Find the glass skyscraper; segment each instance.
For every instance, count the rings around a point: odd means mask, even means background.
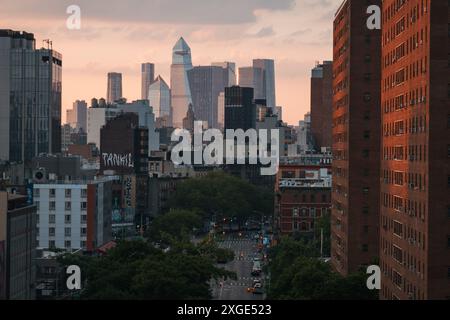
[[[156,118],[167,117],[170,121],[171,113],[171,92],[169,87],[162,77],[158,76],[154,82],[150,85],[149,89],[148,98],[150,105],[153,109]]]
[[[173,51],[171,70],[171,84],[172,116],[173,126],[177,128],[182,128],[183,124],[183,119],[186,115],[189,106],[192,102],[191,92],[190,89],[187,72],[192,69],[191,50],[185,40],[181,37],[174,46]]]
[[[0,159],[15,162],[26,162],[41,153],[57,153],[61,151],[61,120],[62,58],[61,54],[49,48],[36,50],[34,34],[9,30],[0,30],[0,145]]]
[[[143,63],[141,66],[141,100],[146,100],[150,98],[148,96],[149,92],[149,88],[155,79],[155,65],[151,63]]]
[[[107,94],[107,102],[109,103],[113,103],[117,101],[123,97],[122,92],[122,74],[120,73],[110,72],[112,73],[108,73]]]

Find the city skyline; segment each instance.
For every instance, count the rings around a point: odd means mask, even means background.
[[[275,60],[277,105],[283,106],[284,120],[290,124],[298,124],[310,107],[309,82],[310,70],[317,60],[330,60],[332,56],[332,27],[330,22],[341,0],[315,1],[284,0],[273,3],[252,1],[227,5],[224,9],[216,12],[214,4],[198,1],[191,2],[188,14],[181,15],[187,4],[178,4],[184,7],[174,11],[174,1],[165,1],[164,5],[150,1],[146,4],[122,6],[118,1],[111,1],[106,8],[83,1],[78,3],[81,8],[82,30],[68,30],[65,25],[67,18],[66,9],[70,2],[62,1],[56,5],[46,6],[39,2],[26,0],[26,7],[7,0],[0,15],[2,22],[0,27],[33,32],[40,48],[43,39],[52,38],[54,48],[63,54],[65,62],[63,73],[64,82],[63,95],[63,122],[65,118],[65,111],[76,99],[89,101],[93,97],[100,97],[106,94],[106,73],[114,71],[123,73],[123,94],[129,101],[139,99],[141,95],[141,64],[148,61],[155,63],[155,72],[170,82],[171,48],[182,35],[192,49],[193,66],[208,65],[216,61],[231,61],[236,63],[236,68],[251,65],[253,59],[266,58]],[[145,10],[142,6],[155,8],[155,10]]]

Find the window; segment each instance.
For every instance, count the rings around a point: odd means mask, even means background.
[[[54,214],[50,214],[49,217],[49,222],[50,224],[54,224],[56,221],[56,216]]]
[[[71,215],[65,215],[65,223],[71,223]]]
[[[310,216],[313,218],[315,218],[316,214],[316,208],[310,208]]]
[[[401,288],[402,284],[402,277],[397,271],[393,270],[392,274],[393,276],[393,280],[394,284],[395,284],[399,287]]]
[[[50,229],[49,227],[49,236],[55,236],[55,228],[51,227]]]
[[[368,195],[369,194],[369,190],[371,190],[367,187],[366,187],[364,188],[363,189],[363,193],[364,195]]]
[[[311,203],[315,203],[316,199],[315,200],[315,195],[313,194],[311,194]]]
[[[82,198],[86,198],[87,196],[87,189],[81,189],[81,196]]]
[[[86,241],[82,241],[81,240],[80,245],[82,248],[86,248]]]
[[[71,235],[71,228],[65,228],[65,237],[70,237]]]
[[[363,212],[363,214],[369,214],[369,207],[366,206],[362,208],[364,209],[362,210]]]
[[[65,209],[66,211],[70,211],[71,209],[71,202],[65,202]]]
[[[449,249],[450,247],[450,237],[449,235],[447,241],[448,241],[447,245]]]
[[[81,223],[86,223],[87,221],[87,215],[82,215],[81,218]]]
[[[49,248],[56,248],[55,240],[50,240],[49,243]]]
[[[322,203],[326,203],[327,201],[327,195],[326,194],[322,194]]]
[[[81,236],[86,236],[87,232],[87,228],[81,228]]]
[[[362,247],[362,251],[364,252],[368,252],[368,244],[363,244]]]
[[[87,202],[81,202],[81,210],[87,210]]]
[[[294,217],[298,217],[299,209],[297,208],[293,208],[293,214],[292,212],[293,216]]]
[[[363,99],[365,102],[370,102],[372,99],[371,94],[369,93],[365,93]]]
[[[55,202],[54,201],[50,201],[49,204],[49,210],[54,211],[56,206]]]
[[[370,153],[369,150],[365,149],[362,153],[363,153],[363,157],[365,158],[369,158]]]
[[[65,241],[65,247],[66,249],[70,249],[71,247],[71,242],[72,241],[69,240]]]
[[[56,189],[50,189],[49,192],[49,196],[52,198],[54,198],[56,193],[55,190]]]
[[[40,195],[40,189],[34,189],[33,192],[33,196],[35,197],[39,197]]]
[[[70,189],[66,189],[65,192],[65,196],[66,198],[70,198],[71,196],[71,190]]]
[[[447,207],[447,215],[449,219],[450,217],[450,205],[448,206]]]
[[[39,201],[35,201],[36,210],[39,211],[40,209],[40,202]]]
[[[364,131],[364,136],[363,134],[365,140],[370,139],[370,131]]]

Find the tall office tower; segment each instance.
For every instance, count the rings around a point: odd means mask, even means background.
[[[0,159],[13,162],[30,160],[35,156],[41,153],[57,153],[61,151],[61,84],[62,55],[52,49],[36,49],[34,34],[9,30],[0,30],[0,146]]]
[[[308,113],[304,115],[304,120],[299,121],[299,127],[297,133],[297,142],[298,148],[302,154],[303,153],[304,153],[312,151],[313,147],[313,140],[311,130],[311,115],[308,111]]]
[[[276,112],[276,101],[275,78],[275,71],[274,60],[268,59],[254,59],[253,62],[253,68],[260,68],[263,72],[263,98],[266,99],[267,105],[275,114]]]
[[[148,98],[150,105],[153,109],[156,118],[168,117],[170,120],[171,114],[171,91],[169,87],[162,77],[159,74],[155,81],[150,85],[149,89]]]
[[[232,86],[234,87],[225,88],[225,129],[242,129],[245,131],[252,128],[256,128],[256,105],[254,104],[253,93],[254,92],[253,88],[246,88],[238,86]]]
[[[450,36],[448,32],[450,23],[449,1],[424,1],[414,0],[404,1],[384,0],[383,5],[384,18],[382,26],[383,38],[382,55],[383,59],[381,107],[382,118],[381,197],[380,220],[380,264],[382,271],[380,295],[382,299],[450,299],[450,128],[449,79]]]
[[[0,191],[0,296],[0,300],[35,300],[35,276],[36,222],[36,205],[26,196],[11,194],[4,191]]]
[[[197,119],[196,119],[193,108],[192,104],[189,104],[187,113],[183,119],[183,128],[190,131],[192,134],[194,130],[194,124]]]
[[[333,98],[333,65],[331,61],[325,61],[321,64],[317,63],[316,67],[312,69],[311,80],[311,129],[315,144],[316,150],[320,151],[322,147],[331,148],[332,144]]]
[[[218,98],[221,91],[222,93],[227,86],[225,82],[223,68],[214,66],[197,66],[188,71],[188,78],[192,99],[194,112],[197,119],[208,123],[208,127],[213,128],[218,128]]]
[[[149,88],[155,79],[155,65],[151,63],[143,63],[141,66],[141,99],[144,100],[148,99],[149,95]]]
[[[87,128],[87,104],[84,100],[80,101],[81,100],[76,100],[73,104],[73,108],[66,111],[66,123],[70,125],[73,128],[77,130],[77,131],[81,129],[85,132],[86,132]]]
[[[175,45],[173,51],[171,70],[171,86],[172,118],[173,126],[177,128],[181,128],[183,124],[183,119],[185,116],[189,106],[192,102],[192,100],[188,78],[187,72],[192,69],[191,50],[185,40],[181,37]]]
[[[237,83],[236,68],[236,64],[232,62],[215,62],[211,64],[212,66],[221,67],[223,70],[224,78],[224,82],[227,88],[228,87],[235,86]]]
[[[249,67],[243,67],[239,69],[239,86],[241,87],[254,88],[254,99],[265,99],[264,90],[264,73],[263,69],[259,68]]]
[[[218,127],[221,131],[222,130],[224,129],[225,117],[225,92],[220,92],[218,99]]]
[[[107,102],[109,103],[113,103],[117,101],[123,97],[122,92],[122,74],[120,73],[110,72],[112,73],[108,73],[107,94]]]
[[[368,16],[366,12],[369,5],[381,5],[381,0],[362,1],[358,0],[345,0],[336,13],[334,22],[333,97],[333,183],[332,204],[332,264],[335,270],[344,275],[358,270],[361,265],[372,264],[379,254],[379,205],[380,129],[381,51],[381,30],[370,30],[366,28]]]

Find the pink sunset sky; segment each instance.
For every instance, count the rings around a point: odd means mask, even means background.
[[[78,99],[89,101],[92,97],[106,97],[106,74],[113,71],[123,73],[123,95],[130,101],[140,98],[140,63],[151,62],[156,64],[156,75],[160,74],[170,84],[171,50],[178,38],[183,36],[191,48],[193,65],[208,65],[212,62],[225,61],[235,62],[237,67],[250,66],[254,57],[275,59],[277,104],[283,106],[283,119],[290,124],[298,124],[310,107],[310,72],[316,61],[332,60],[332,23],[334,14],[342,0],[122,0],[3,0],[0,13],[0,29],[12,29],[34,33],[39,47],[43,46],[42,39],[53,40],[53,48],[63,54],[63,121],[65,121],[65,109],[71,108],[72,102]],[[81,8],[82,30],[70,30],[66,28],[66,21],[69,16],[66,12],[67,7],[74,4]]]

